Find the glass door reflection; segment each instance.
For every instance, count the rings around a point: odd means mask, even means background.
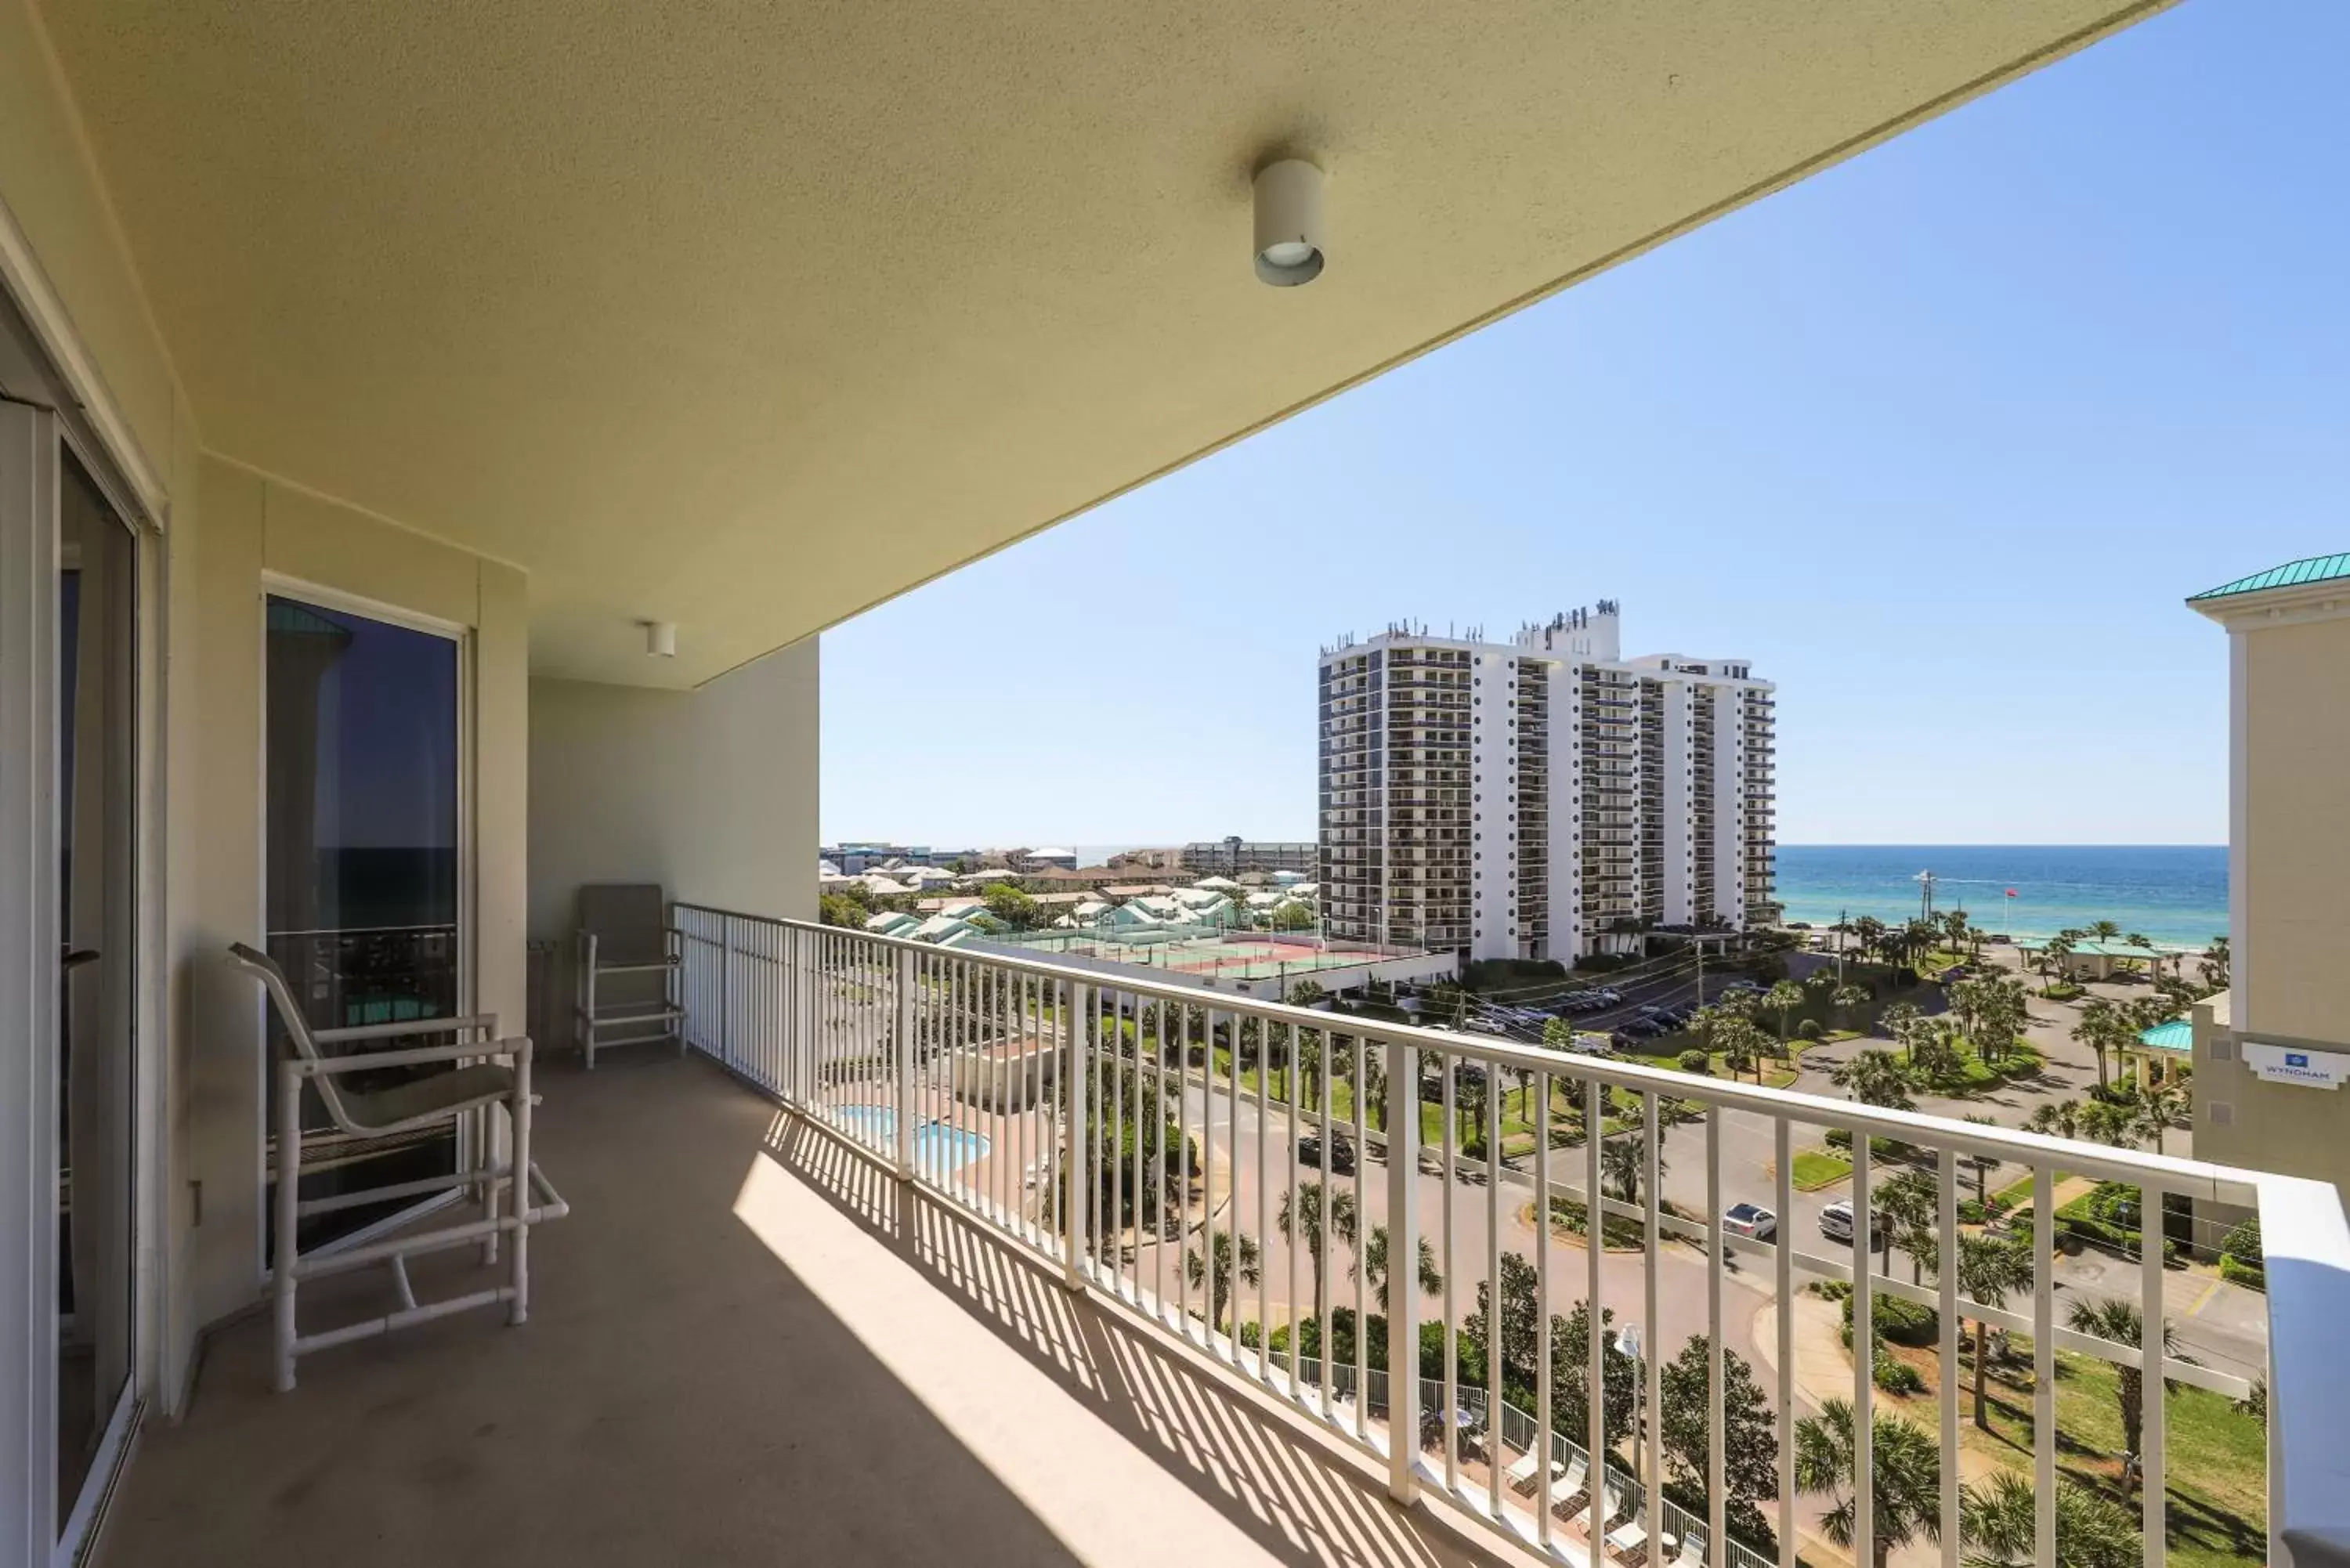
[[[455,1015],[463,1011],[459,848],[460,646],[453,638],[277,595],[266,600],[266,943],[315,1029]],[[334,1129],[313,1089],[306,1088],[299,1181],[305,1200],[452,1173],[459,1153],[451,1129],[359,1138]],[[380,1226],[403,1210],[400,1201],[334,1211],[302,1221],[305,1251]],[[363,1090],[383,1087],[403,1075],[395,1068],[355,1080]],[[286,1161],[271,1137],[268,1164],[273,1182]],[[286,1046],[276,1020],[270,1023],[271,1061]]]
[[[57,1519],[69,1530],[96,1476],[114,1420],[130,1396],[133,1350],[136,803],[136,543],[133,535],[70,452],[62,454],[58,505],[57,806],[61,968],[58,1006]]]

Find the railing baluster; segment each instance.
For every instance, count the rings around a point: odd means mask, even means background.
[[[1186,1253],[1189,1250],[1191,1147],[1190,1127],[1191,1101],[1189,1074],[1190,1006],[1179,1003],[1176,1058],[1176,1080],[1179,1106],[1180,1199],[1181,1206],[1173,1260],[1177,1294],[1177,1327],[1188,1339],[1191,1335],[1190,1279]],[[1202,1135],[1202,1164],[1206,1161],[1204,1131]]]
[[[1587,1363],[1586,1366],[1587,1454],[1590,1486],[1587,1534],[1594,1554],[1599,1553],[1606,1524],[1607,1455],[1610,1449],[1607,1433],[1604,1368],[1602,1261],[1604,1251],[1603,1168],[1606,1116],[1610,1092],[1601,1080],[1594,1076],[1586,1082],[1586,1157]],[[1550,1249],[1547,1203],[1543,1204],[1536,1229],[1546,1259]],[[1544,1169],[1548,1168],[1547,1139],[1537,1153]],[[1544,1311],[1548,1312],[1548,1293],[1545,1289]],[[1547,1438],[1549,1421],[1544,1423]]]
[[[1443,1356],[1442,1412],[1444,1484],[1448,1493],[1460,1490],[1458,1430],[1459,1388],[1457,1380],[1454,1290],[1456,1265],[1453,1246],[1452,1199],[1456,1133],[1456,1095],[1459,1063],[1450,1053],[1438,1053],[1443,1072],[1441,1103],[1443,1118],[1440,1173],[1441,1237],[1439,1267],[1443,1282],[1441,1296],[1441,1352]],[[1408,1265],[1394,1252],[1391,1241],[1390,1268],[1416,1267],[1416,1249]],[[1416,1342],[1397,1342],[1391,1335],[1390,1363],[1396,1359],[1394,1345],[1410,1343],[1416,1363]],[[1489,1069],[1486,1080],[1489,1099],[1495,1074]]]
[[[1647,1501],[1645,1525],[1653,1552],[1658,1552],[1663,1531],[1662,1506],[1663,1496],[1660,1433],[1662,1414],[1661,1366],[1658,1269],[1662,1246],[1660,1123],[1659,1096],[1653,1091],[1642,1095],[1644,1229],[1644,1303],[1643,1321],[1646,1440],[1637,1426],[1632,1436],[1635,1454],[1647,1453],[1640,1468]],[[1594,1245],[1604,1245],[1604,1226],[1590,1238]],[[1710,1272],[1719,1277],[1718,1262]]]
[[[1501,1461],[1502,1428],[1499,1414],[1503,1402],[1502,1337],[1500,1333],[1502,1259],[1503,1118],[1499,1094],[1490,1095],[1486,1146],[1487,1218],[1489,1244],[1486,1331],[1488,1411],[1489,1504],[1492,1520],[1503,1521],[1503,1467]],[[1537,1508],[1546,1514],[1554,1501],[1547,1459],[1537,1461]]]
[[[1389,1495],[1406,1506],[1416,1501],[1419,1398],[1417,1261],[1419,1239],[1417,1146],[1419,1125],[1419,1056],[1408,1043],[1389,1040],[1379,1045],[1387,1059],[1388,1246],[1387,1272]],[[1367,1214],[1362,1223],[1361,1274],[1367,1282],[1370,1229]],[[1358,1316],[1357,1347],[1367,1340],[1367,1318]],[[1452,1427],[1450,1400],[1443,1416],[1448,1434]]]
[[[1275,1023],[1267,1018],[1256,1021],[1257,1214],[1257,1241],[1259,1251],[1256,1372],[1261,1385],[1272,1387],[1271,1365],[1270,1270],[1265,1253],[1271,1245],[1272,1227],[1269,1158],[1273,1125],[1269,1115],[1269,1082],[1273,1070],[1273,1041]]]
[[[2141,1317],[2141,1475],[2144,1563],[2150,1568],[2162,1568],[2167,1557],[2167,1401],[2165,1378],[2164,1250],[2162,1194],[2150,1179],[2139,1185],[2138,1225],[2143,1299]]]
[[[1534,1075],[1539,1108],[1534,1118],[1534,1205],[1537,1312],[1535,1439],[1543,1454],[1535,1468],[1540,1482],[1535,1522],[1537,1542],[1548,1550],[1554,1531],[1548,1472],[1555,1459],[1551,1314],[1551,1173],[1548,1155],[1552,1077],[1546,1069]],[[1503,1337],[1503,1294],[1498,1275],[1492,1293],[1487,1332],[1498,1341]],[[1592,1482],[1596,1495],[1597,1477]]]
[[[1939,1377],[1941,1449],[1940,1483],[1940,1548],[1946,1568],[1958,1568],[1960,1559],[1960,1431],[1958,1349],[1959,1339],[1957,1268],[1960,1241],[1958,1220],[1957,1151],[1946,1147],[1938,1152],[1938,1302],[1939,1337]]]
[[[1728,1542],[1725,1453],[1726,1397],[1724,1284],[1724,1249],[1722,1221],[1721,1106],[1710,1102],[1705,1116],[1707,1210],[1709,1375],[1709,1430],[1707,1473],[1709,1542]],[[1651,1484],[1661,1485],[1659,1476]]]
[[[1364,1198],[1365,1171],[1369,1160],[1367,1120],[1367,1038],[1358,1031],[1354,1039],[1354,1071],[1351,1093],[1355,1152],[1354,1202],[1357,1233],[1354,1244],[1356,1300],[1354,1347],[1355,1353],[1355,1436],[1360,1440],[1368,1440],[1367,1313],[1368,1300],[1367,1270],[1361,1265],[1370,1230]]]
[[[1853,1129],[1853,1237],[1852,1241],[1854,1380],[1853,1417],[1854,1487],[1856,1495],[1873,1501],[1855,1509],[1854,1557],[1856,1563],[1872,1561],[1875,1523],[1873,1499],[1873,1381],[1874,1355],[1873,1280],[1874,1217],[1870,1187],[1872,1140],[1866,1128]]]
[[[1794,1468],[1794,1427],[1793,1236],[1788,1230],[1794,1219],[1791,1124],[1783,1114],[1773,1119],[1774,1225],[1778,1399],[1777,1420],[1780,1455],[1780,1507],[1777,1533],[1780,1568],[1798,1568],[1798,1539]]]
[[[2033,1168],[2033,1337],[2034,1357],[2033,1431],[2036,1501],[2035,1562],[2039,1568],[2056,1568],[2055,1507],[2057,1447],[2055,1417],[2054,1297],[2053,1262],[2054,1230],[2053,1168],[2043,1161]]]

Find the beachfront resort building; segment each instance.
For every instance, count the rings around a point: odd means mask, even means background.
[[[2350,553],[2295,561],[2200,593],[2187,602],[2229,631],[2230,988],[2193,1012],[2194,1152],[2197,1158],[2314,1178],[2350,1190],[2350,1140],[2345,1140],[2342,1086],[2350,1075],[2350,975],[2341,961],[2350,947],[2350,914],[2342,894],[2350,882],[2350,829],[2342,814],[2342,780],[2350,763],[2350,707],[2341,698],[2350,664]]]
[[[1320,855],[1326,927],[1334,937],[1401,942],[1487,958],[1576,959],[1648,927],[1717,924],[1741,929],[1774,919],[1774,689],[1741,659],[1621,655],[1619,605],[1607,600],[1524,628],[1508,643],[1396,625],[1359,643],[1350,638],[1322,650],[1318,667]]]

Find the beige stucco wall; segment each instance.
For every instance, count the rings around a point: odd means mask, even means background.
[[[2240,958],[2246,985],[2237,1027],[2350,1045],[2350,818],[2345,815],[2345,780],[2350,780],[2350,618],[2335,617],[2233,631],[2241,645],[2244,739],[2241,887],[2232,890],[2246,918]]]
[[[567,955],[577,887],[601,881],[656,881],[676,898],[750,913],[804,919],[815,917],[818,724],[818,643],[808,638],[687,693],[545,678],[530,683],[530,934],[559,940],[558,960]],[[553,995],[567,1000],[567,967],[559,963]]]

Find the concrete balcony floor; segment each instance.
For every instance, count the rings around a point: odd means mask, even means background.
[[[559,1058],[545,1069],[539,1162],[572,1203],[573,1216],[534,1235],[532,1321],[519,1329],[484,1311],[304,1358],[293,1394],[269,1391],[266,1317],[247,1318],[213,1335],[189,1415],[147,1431],[99,1547],[103,1568],[314,1563],[342,1568],[674,1563],[1460,1565],[1493,1560],[1434,1520],[1392,1507],[1371,1461],[1282,1416],[1118,1311],[1067,1293],[1055,1276],[941,1205],[917,1198],[902,1215],[896,1183],[704,1063],[640,1047],[584,1074]],[[375,1270],[305,1290],[305,1329],[381,1310],[390,1286]],[[425,1261],[414,1270],[421,1297],[452,1293],[475,1269],[468,1251]]]

